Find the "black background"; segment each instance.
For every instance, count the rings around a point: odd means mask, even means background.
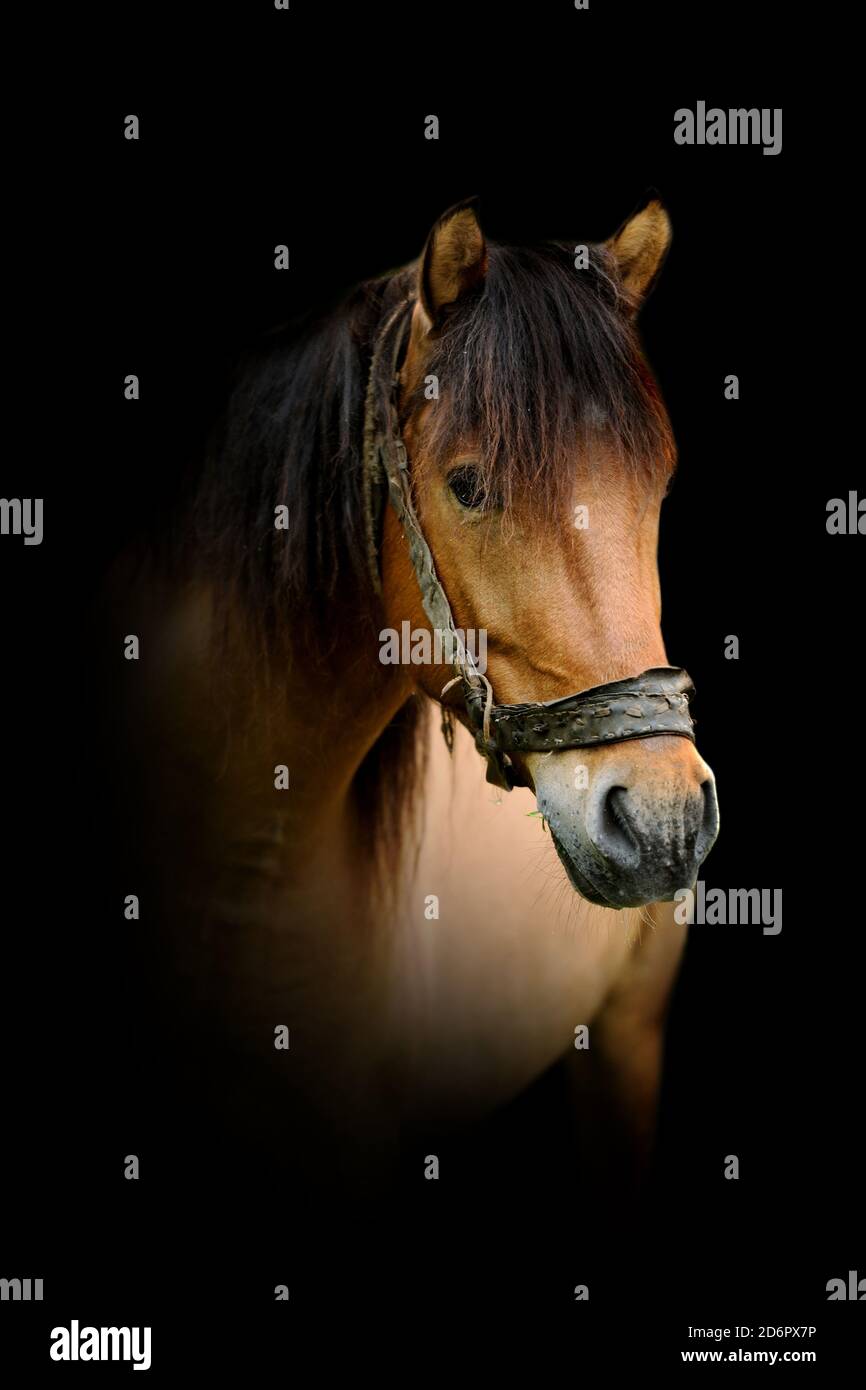
[[[69,34],[82,64],[64,72],[63,102],[28,102],[30,140],[16,143],[9,172],[21,176],[8,274],[33,293],[9,375],[8,425],[22,424],[24,444],[7,452],[2,495],[45,497],[45,541],[39,548],[2,538],[4,684],[3,1013],[2,1275],[45,1278],[43,1305],[3,1305],[0,1352],[66,1375],[47,1360],[48,1330],[57,1322],[153,1324],[155,1376],[243,1359],[291,1368],[293,1351],[310,1336],[325,1367],[345,1349],[340,1334],[361,1325],[357,1348],[383,1366],[406,1327],[419,1328],[418,1375],[467,1318],[479,1349],[494,1357],[534,1323],[566,1332],[575,1368],[591,1343],[617,1364],[677,1365],[688,1325],[817,1324],[819,1366],[841,1355],[860,1326],[860,1309],[826,1301],[826,1280],[866,1266],[859,1223],[862,946],[857,788],[862,766],[856,651],[862,538],[827,536],[825,503],[863,482],[856,455],[837,435],[851,376],[835,319],[847,288],[827,244],[841,231],[832,136],[803,92],[786,86],[772,43],[789,21],[770,7],[727,10],[720,30],[683,8],[553,4],[513,11],[312,7],[276,12],[263,3],[217,13],[115,12]],[[91,749],[95,708],[87,607],[107,561],[147,519],[160,516],[182,471],[197,457],[234,358],[260,331],[417,255],[432,221],[457,199],[480,194],[485,232],[495,240],[605,239],[651,187],[659,189],[674,223],[673,249],[641,320],[644,343],[673,419],[681,465],[663,520],[660,558],[667,651],[697,682],[700,750],[717,774],[723,829],[702,876],[709,886],[783,888],[784,929],[694,927],[672,1006],[658,1160],[642,1223],[598,1234],[580,1177],[538,1185],[543,1159],[494,1181],[477,1170],[371,1210],[315,1209],[270,1173],[258,1182],[208,1142],[171,1158],[171,1117],[146,1097],[140,1075],[148,1000],[127,975],[111,862],[111,819]],[[784,107],[783,151],[674,145],[673,111],[701,99],[714,106]],[[141,375],[143,401],[122,400],[126,373]],[[122,1157],[142,1157],[142,1181],[123,1180]],[[291,246],[291,271],[273,270],[273,247]],[[123,139],[123,117],[140,116],[141,141]],[[740,1156],[740,1181],[723,1179],[724,1155]],[[740,376],[740,401],[723,399],[726,374]],[[427,114],[440,117],[439,142],[423,139]],[[740,660],[723,659],[726,635],[740,637]],[[290,1304],[272,1302],[279,1282],[291,1286]],[[591,1285],[588,1305],[572,1301],[580,1282]],[[552,1343],[535,1343],[540,1369]]]

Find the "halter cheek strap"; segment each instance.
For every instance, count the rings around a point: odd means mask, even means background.
[[[413,506],[408,460],[396,415],[397,369],[411,314],[411,303],[403,303],[386,319],[374,346],[365,403],[363,479],[363,499],[370,575],[375,591],[381,593],[379,538],[385,501],[389,500],[403,528],[426,616],[434,630],[445,635],[452,658],[453,674],[441,694],[459,687],[463,706],[445,706],[443,728],[450,748],[448,717],[452,711],[472,731],[478,751],[487,759],[487,780],[507,791],[526,782],[510,754],[559,751],[653,736],[676,735],[695,741],[689,703],[695,689],[685,670],[664,666],[548,702],[496,705],[490,681],[479,672],[456,627],[448,600],[436,573],[434,561]]]

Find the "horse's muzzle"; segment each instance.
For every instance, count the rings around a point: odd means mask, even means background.
[[[565,789],[551,759],[539,766],[535,776],[538,804],[551,830],[557,852],[573,887],[590,902],[618,909],[673,899],[678,890],[692,885],[718,834],[719,814],[713,773],[689,744],[689,757],[678,760],[669,777],[662,775],[662,764],[652,768],[653,776],[640,776],[644,769],[632,759],[613,759],[600,768],[583,793]]]

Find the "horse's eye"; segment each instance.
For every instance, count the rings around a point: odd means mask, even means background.
[[[484,506],[486,498],[482,483],[480,471],[476,467],[469,465],[462,465],[450,473],[447,484],[462,507],[473,510],[479,510]]]

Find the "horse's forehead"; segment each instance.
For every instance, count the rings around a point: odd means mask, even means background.
[[[668,481],[667,470],[639,468],[612,431],[607,414],[599,407],[580,438],[576,438],[566,465],[562,496],[567,499],[570,495],[569,480],[574,488],[584,487],[593,493],[606,493],[611,504],[618,500],[641,505],[663,493]],[[425,437],[432,426],[436,411],[448,409],[447,392],[443,392],[438,398],[422,399],[406,418],[403,430],[410,458],[418,470],[419,479],[431,471],[425,447]],[[446,467],[456,460],[482,459],[491,445],[480,427],[467,430],[453,440],[448,458],[443,461]],[[514,505],[535,509],[538,493],[529,469],[523,479],[514,479],[516,484],[511,493]],[[539,456],[536,461],[540,471],[544,469],[544,460]],[[539,442],[544,437],[539,423]]]

